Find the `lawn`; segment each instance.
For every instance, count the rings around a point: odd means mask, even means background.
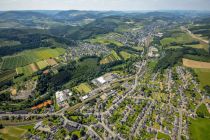
[[[210,119],[203,118],[200,118],[196,119],[191,119],[190,122],[189,130],[190,132],[190,139],[193,140],[208,140],[206,139],[210,138]]]
[[[210,69],[195,69],[195,72],[198,76],[199,82],[200,80],[201,87],[203,87],[207,85],[209,85],[210,87]]]
[[[8,140],[21,140],[21,137],[28,131],[25,129],[12,126],[14,127],[10,126],[7,126],[9,127],[6,127],[2,129],[0,129],[0,133],[3,137],[3,139]]]
[[[81,83],[81,84],[73,88],[75,89],[75,90],[82,94],[85,93],[86,94],[90,92],[91,90],[92,92],[92,90],[91,86],[87,83]]]
[[[63,54],[64,54],[65,50],[62,48],[57,48],[53,49],[47,48],[40,48],[38,49],[31,50],[29,51],[25,51],[20,53],[16,55],[3,57],[3,62],[1,68],[2,69],[4,70],[9,69],[15,69],[15,68],[24,66],[29,64],[35,62],[50,58],[54,58],[59,56]]]
[[[158,132],[157,139],[170,140],[171,139],[170,136],[160,132]]]

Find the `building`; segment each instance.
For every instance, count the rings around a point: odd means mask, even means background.
[[[92,80],[92,83],[98,86],[100,86],[104,84],[108,83],[118,78],[119,77],[115,74],[111,73],[106,73],[108,74],[105,74],[102,76]]]
[[[56,99],[56,101],[59,106],[60,107],[64,107],[66,104],[69,97],[72,96],[72,92],[68,89],[62,91],[58,91],[55,93]]]

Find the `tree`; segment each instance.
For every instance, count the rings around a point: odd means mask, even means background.
[[[3,129],[4,127],[1,123],[0,125],[0,129]]]
[[[78,140],[78,136],[74,134],[73,133],[71,140]]]

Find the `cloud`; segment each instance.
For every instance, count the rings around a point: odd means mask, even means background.
[[[0,0],[0,10],[67,10],[71,9],[86,10],[210,10],[209,6],[210,4],[210,0],[145,0],[94,0]]]

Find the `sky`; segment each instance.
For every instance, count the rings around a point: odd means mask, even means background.
[[[0,11],[9,10],[106,10],[127,11],[131,11],[150,10],[206,10],[210,11],[210,0],[0,0]]]

